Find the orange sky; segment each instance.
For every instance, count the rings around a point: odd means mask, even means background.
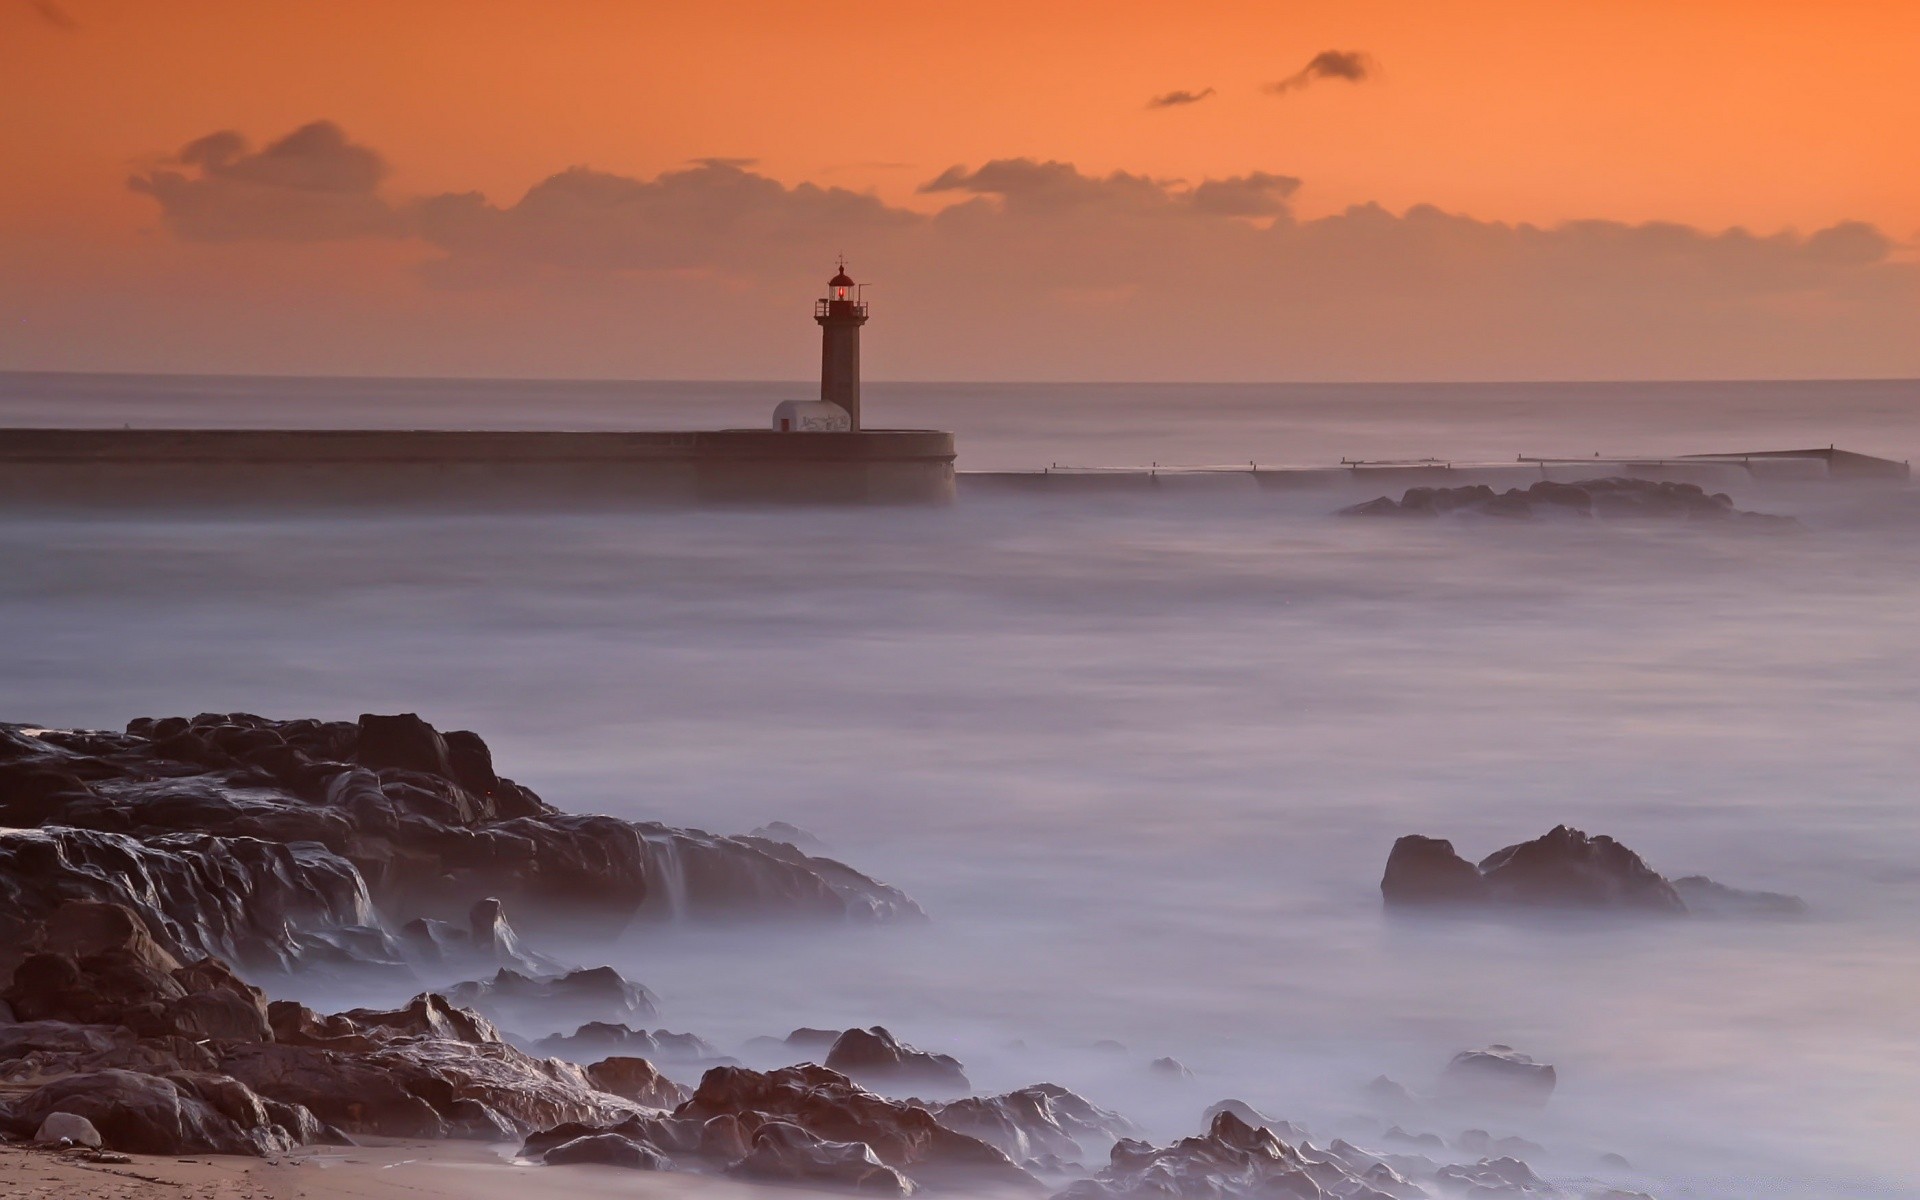
[[[1266,170],[1302,179],[1293,211],[1306,218],[1373,201],[1397,212],[1421,203],[1486,221],[1669,220],[1715,231],[1738,224],[1763,233],[1865,220],[1903,244],[1920,234],[1920,4],[1910,0],[1613,0],[1215,2],[988,0],[853,6],[731,0],[665,4],[603,0],[0,0],[0,267],[96,282],[176,270],[151,198],[127,189],[125,179],[212,130],[237,129],[259,144],[323,117],[389,161],[394,196],[476,191],[509,206],[531,185],[573,164],[646,180],[700,156],[741,156],[779,182],[835,184],[926,211],[937,203],[913,189],[949,166],[1020,156],[1187,181]],[[1327,48],[1365,51],[1380,69],[1361,84],[1327,79],[1279,98],[1261,90]],[[84,359],[84,329],[66,322],[61,352],[0,339],[0,367]],[[1150,95],[1213,87],[1217,94],[1191,106],[1149,111]]]

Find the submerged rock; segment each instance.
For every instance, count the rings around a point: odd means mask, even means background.
[[[1389,908],[1459,908],[1494,907],[1513,909],[1613,911],[1675,916],[1693,911],[1750,915],[1789,915],[1805,911],[1798,899],[1771,893],[1743,893],[1697,876],[1672,883],[1648,866],[1639,855],[1608,836],[1592,836],[1562,824],[1535,840],[1505,847],[1475,865],[1459,857],[1449,841],[1410,834],[1395,841],[1380,884],[1383,898]]]
[[[1136,1197],[1180,1197],[1184,1200],[1314,1200],[1331,1195],[1346,1200],[1380,1200],[1425,1194],[1383,1163],[1353,1161],[1331,1151],[1287,1144],[1269,1129],[1252,1127],[1229,1111],[1217,1114],[1206,1133],[1160,1149],[1137,1140],[1120,1140],[1112,1149],[1108,1166],[1097,1178],[1076,1182],[1058,1194],[1055,1200],[1119,1200]]]
[[[824,1065],[864,1084],[902,1088],[929,1088],[943,1092],[966,1092],[971,1086],[959,1061],[951,1056],[931,1053],[903,1043],[884,1027],[876,1026],[866,1029],[849,1029],[839,1035],[828,1050]]]
[[[1031,1170],[1037,1165],[1050,1170],[1092,1154],[1104,1153],[1114,1141],[1137,1132],[1125,1118],[1095,1105],[1064,1087],[1043,1082],[997,1096],[971,1097],[928,1107],[939,1122],[948,1128],[986,1142]]]
[[[1691,913],[1712,916],[1766,917],[1793,917],[1805,915],[1808,911],[1806,903],[1797,896],[1774,892],[1741,890],[1721,884],[1705,876],[1695,875],[1673,880],[1673,886]]]
[[[1442,1102],[1481,1107],[1517,1109],[1538,1109],[1548,1102],[1558,1081],[1555,1067],[1540,1063],[1508,1046],[1496,1044],[1480,1050],[1464,1051],[1454,1057],[1440,1077],[1436,1098]]]
[[[1737,510],[1726,493],[1708,493],[1695,484],[1609,476],[1569,483],[1544,480],[1500,493],[1483,484],[1449,488],[1417,487],[1406,490],[1398,504],[1387,495],[1338,510],[1341,516],[1431,518],[1445,514],[1510,519],[1530,519],[1541,516],[1739,521],[1754,524],[1797,524],[1790,518]]]
[[[658,1015],[654,997],[647,989],[624,978],[615,969],[606,966],[556,974],[531,976],[503,968],[490,979],[460,983],[447,990],[448,999],[459,1006],[472,1008],[505,1025],[528,1030],[575,1026],[583,1022],[620,1023]]]
[[[650,1032],[620,1023],[595,1021],[582,1024],[571,1034],[556,1034],[537,1040],[532,1047],[542,1053],[582,1063],[614,1055],[635,1056],[659,1061],[716,1063],[722,1057],[715,1047],[696,1035],[659,1029]]]

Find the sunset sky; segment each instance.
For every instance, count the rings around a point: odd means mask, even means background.
[[[873,286],[870,372],[897,378],[1290,379],[1914,376],[1920,364],[1920,2],[1397,2],[950,2],[873,5],[465,0],[0,0],[0,368],[636,377],[803,378],[813,365],[808,304],[840,251]]]

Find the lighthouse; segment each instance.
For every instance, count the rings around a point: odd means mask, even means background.
[[[820,401],[838,406],[847,413],[852,431],[861,430],[859,341],[861,328],[868,320],[868,307],[861,295],[861,287],[847,274],[843,258],[837,272],[828,283],[827,295],[815,303],[815,319],[822,329],[822,357]]]

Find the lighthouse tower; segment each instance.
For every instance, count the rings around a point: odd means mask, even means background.
[[[838,263],[838,273],[829,281],[827,295],[815,303],[815,320],[823,328],[820,401],[838,406],[847,413],[852,431],[861,430],[859,337],[861,328],[868,320],[868,307],[861,295],[861,287],[846,273],[844,259]]]

